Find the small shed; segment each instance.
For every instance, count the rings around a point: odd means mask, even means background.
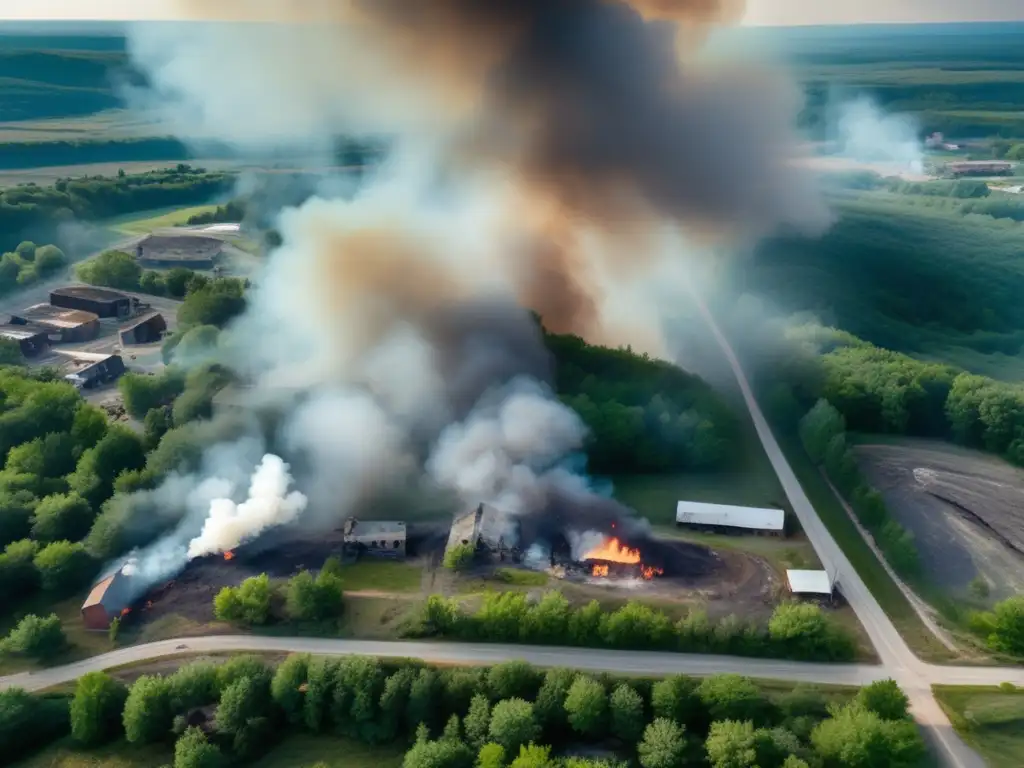
[[[126,370],[123,360],[119,355],[109,355],[92,353],[72,352],[60,353],[70,361],[62,367],[64,374],[64,379],[81,389],[89,389],[100,384],[115,380],[124,374]]]
[[[780,535],[784,532],[785,518],[785,510],[774,508],[756,508],[687,501],[678,501],[677,506],[676,521],[678,525],[694,526],[714,530],[743,530]]]
[[[116,291],[90,286],[66,286],[50,291],[50,305],[66,309],[79,310],[95,314],[100,318],[127,317],[132,313],[133,300],[130,296]]]
[[[120,331],[120,341],[123,346],[154,343],[160,340],[167,327],[166,321],[159,312],[151,312],[134,321]]]
[[[0,337],[18,344],[23,355],[27,358],[32,358],[46,351],[50,344],[49,335],[46,329],[36,325],[10,325],[0,326]]]
[[[81,614],[86,628],[92,630],[107,630],[114,619],[128,612],[130,595],[128,579],[120,570],[103,579],[95,585],[87,597],[81,609]]]
[[[795,595],[815,595],[831,597],[834,590],[834,582],[826,570],[807,570],[787,569],[786,573],[788,585],[791,593]]]

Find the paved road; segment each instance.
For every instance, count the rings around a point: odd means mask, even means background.
[[[703,302],[698,299],[697,304],[733,371],[761,442],[796,515],[825,568],[838,579],[843,593],[864,627],[878,653],[884,668],[903,688],[910,698],[912,712],[944,765],[950,768],[985,768],[985,761],[960,739],[932,695],[930,684],[945,682],[944,668],[925,664],[913,654],[816,513],[774,436],[754,396],[746,376],[731,346]],[[993,670],[971,672],[966,670],[957,675],[962,684],[986,684],[977,681],[990,678]],[[1018,675],[1020,671],[996,670],[995,674]]]
[[[64,666],[0,677],[0,689],[14,686],[34,691],[74,680],[89,672],[186,653],[241,652],[309,653],[319,655],[369,655],[391,658],[415,658],[438,663],[491,664],[518,658],[538,666],[557,666],[631,674],[662,675],[675,673],[699,676],[722,673],[733,673],[759,678],[822,684],[864,685],[890,676],[882,665],[823,664],[696,654],[620,651],[560,647],[428,642],[385,642],[381,641],[225,635],[175,639],[127,647]],[[1012,670],[935,667],[936,682],[951,684],[996,684],[1007,681],[1024,686],[1024,669]]]

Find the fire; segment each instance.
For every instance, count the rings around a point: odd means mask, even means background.
[[[641,575],[643,579],[650,580],[657,576],[661,576],[664,572],[662,568],[650,566],[641,566]]]
[[[603,565],[595,564],[592,568],[592,575],[596,577],[604,577],[608,576],[609,572],[609,565]]]
[[[234,559],[235,555],[232,551],[226,551],[223,553],[223,557],[225,561],[229,561],[233,559]]]
[[[125,608],[120,613],[121,617],[127,616],[131,611],[131,608]]]
[[[641,558],[639,550],[627,548],[616,538],[607,538],[602,545],[585,553],[583,560],[599,560],[622,563],[633,564],[639,563]]]

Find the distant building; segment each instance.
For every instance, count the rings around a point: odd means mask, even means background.
[[[83,311],[92,313],[101,318],[126,317],[132,314],[133,306],[138,301],[127,295],[116,291],[88,286],[69,286],[56,289],[50,293],[50,304],[56,307]]]
[[[167,329],[167,322],[160,313],[151,312],[136,320],[120,331],[120,341],[123,346],[152,343],[160,340]]]
[[[451,527],[445,551],[447,552],[461,545],[471,544],[478,554],[504,561],[518,556],[518,549],[515,545],[518,539],[518,525],[514,517],[491,506],[481,503],[475,508],[456,516]]]
[[[35,357],[47,350],[50,344],[49,335],[46,329],[40,326],[28,325],[8,325],[0,327],[0,337],[19,344],[22,354],[27,358]]]
[[[119,355],[112,355],[85,353],[60,353],[70,361],[62,367],[65,380],[73,384],[80,389],[89,389],[104,383],[116,380],[126,372],[123,360]]]
[[[678,525],[686,525],[711,530],[735,531],[739,530],[754,531],[781,535],[784,531],[785,513],[783,509],[745,507],[685,501],[678,501],[677,506],[676,521]]]
[[[1012,163],[1003,161],[963,161],[959,162],[948,163],[945,167],[946,174],[955,177],[1012,175],[1014,167]]]
[[[788,569],[786,572],[788,588],[793,595],[814,595],[831,597],[834,593],[835,583],[826,570],[800,570]]]
[[[406,554],[407,534],[405,522],[373,521],[361,521],[350,517],[345,522],[343,529],[345,548],[354,554],[362,554],[400,558],[404,558]]]
[[[184,267],[195,270],[212,270],[220,260],[224,245],[220,239],[203,235],[181,233],[183,234],[152,234],[137,246],[136,257],[139,264],[147,268],[163,268]]]
[[[107,630],[114,618],[120,617],[129,610],[130,591],[129,578],[119,571],[97,583],[89,593],[81,609],[82,618],[86,628],[92,630]]]
[[[11,318],[11,324],[37,326],[46,330],[49,335],[50,342],[77,343],[95,340],[98,336],[101,328],[98,315],[91,312],[58,307],[48,304],[38,304],[27,308]]]

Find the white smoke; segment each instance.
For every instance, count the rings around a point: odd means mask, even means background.
[[[924,149],[917,123],[911,116],[885,113],[869,98],[861,97],[844,103],[839,107],[836,126],[838,152],[842,157],[864,164],[885,164],[897,172],[923,173],[924,168]]]
[[[288,466],[278,455],[266,454],[252,476],[247,501],[237,504],[229,498],[219,498],[212,501],[201,533],[189,543],[187,552],[190,559],[202,556],[231,550],[243,543],[253,539],[268,529],[293,522],[306,508],[308,501],[305,495],[298,491],[287,492],[292,480]]]

